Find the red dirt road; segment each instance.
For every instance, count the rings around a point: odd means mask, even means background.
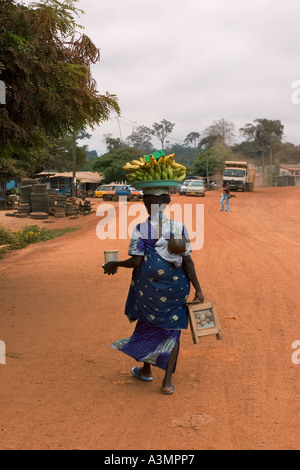
[[[131,376],[132,359],[108,347],[114,340],[130,336],[133,330],[123,312],[131,276],[130,270],[120,269],[115,277],[104,276],[101,269],[103,250],[119,248],[121,260],[127,258],[128,240],[102,241],[97,238],[95,230],[99,219],[93,215],[75,220],[58,221],[49,227],[80,225],[82,230],[5,256],[0,262],[0,339],[7,344],[7,364],[0,366],[0,449],[198,450],[203,449],[298,449],[300,437],[300,366],[292,362],[293,342],[300,339],[300,264],[299,232],[300,188],[257,189],[254,193],[237,193],[229,213],[219,213],[219,192],[208,192],[206,198],[198,199],[175,196],[174,201],[205,205],[205,243],[202,250],[192,253],[206,300],[216,303],[223,331],[224,341],[218,341],[212,336],[203,338],[197,346],[193,344],[190,330],[183,332],[177,372],[174,377],[175,392],[174,396],[163,396],[160,391],[163,371],[154,368],[154,382],[148,383],[140,382]],[[0,223],[23,225],[24,221],[3,217],[1,212]]]

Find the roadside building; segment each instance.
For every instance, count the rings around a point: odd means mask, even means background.
[[[287,164],[283,164],[281,165],[280,166],[280,175],[276,177],[277,186],[300,186],[300,164],[289,165]]]
[[[59,193],[68,195],[73,196],[72,192],[73,174],[72,172],[57,173],[45,171],[37,175],[41,183],[48,183],[50,189],[56,189]],[[93,172],[76,172],[77,196],[92,196],[102,180],[101,176],[97,173]]]

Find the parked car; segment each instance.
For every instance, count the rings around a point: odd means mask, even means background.
[[[143,196],[143,192],[135,189],[133,186],[129,185],[117,185],[114,189],[106,192],[107,193],[103,195],[103,200],[106,201],[118,201],[120,197],[120,196],[127,197],[128,200],[135,201],[139,201]]]
[[[187,187],[187,180],[186,180],[180,185],[179,190],[179,194],[181,195],[185,195],[185,194]]]
[[[203,180],[190,180],[186,182],[186,186],[187,186],[185,193],[186,196],[199,196],[204,197],[206,192],[206,188],[205,183]]]
[[[111,185],[100,185],[95,191],[94,196],[97,198],[102,198],[104,194],[105,194],[109,191],[113,191],[117,185],[115,184]]]

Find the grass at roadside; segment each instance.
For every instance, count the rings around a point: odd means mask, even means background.
[[[38,243],[57,238],[65,234],[73,232],[82,228],[80,227],[66,228],[49,230],[49,229],[39,227],[36,225],[32,225],[34,226],[29,226],[15,232],[8,230],[1,226],[0,227],[0,246],[5,245],[7,246],[0,248],[0,260],[4,253],[8,251],[22,249],[26,247],[31,244]]]

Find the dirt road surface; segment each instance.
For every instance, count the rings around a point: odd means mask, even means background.
[[[153,383],[144,383],[131,376],[130,370],[135,365],[130,358],[109,347],[114,340],[130,336],[133,330],[124,314],[124,307],[131,276],[130,270],[120,269],[116,276],[104,276],[101,267],[104,249],[120,249],[120,259],[127,259],[128,240],[99,240],[95,234],[100,218],[93,215],[75,220],[58,220],[48,228],[64,226],[82,226],[81,230],[50,241],[6,254],[0,262],[0,340],[5,342],[7,350],[7,365],[0,365],[0,449],[98,449],[111,450],[298,449],[300,438],[300,365],[293,363],[292,356],[300,358],[291,345],[300,338],[300,245],[300,188],[257,189],[254,193],[237,193],[229,213],[219,212],[219,192],[210,192],[202,199],[174,196],[175,203],[205,204],[205,242],[202,250],[193,252],[193,256],[206,300],[216,303],[222,327],[224,339],[218,342],[214,336],[202,338],[199,345],[193,344],[190,330],[183,332],[178,367],[174,378],[175,392],[174,396],[163,396],[160,389],[164,371],[155,368]],[[6,217],[1,213],[1,223],[14,228],[24,226],[24,220]]]

